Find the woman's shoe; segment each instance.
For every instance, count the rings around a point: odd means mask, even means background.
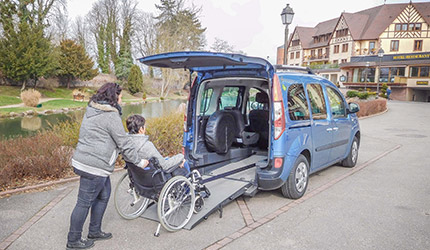
[[[79,241],[75,242],[67,243],[66,248],[67,250],[78,249],[86,249],[90,248],[94,246],[94,241],[90,239],[80,239]]]
[[[92,234],[88,234],[88,239],[95,240],[93,241],[100,240],[104,240],[112,238],[112,233],[98,232],[100,233]]]

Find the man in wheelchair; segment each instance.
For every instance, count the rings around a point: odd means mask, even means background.
[[[145,120],[143,116],[139,115],[132,115],[127,118],[126,123],[127,128],[129,132],[129,136],[134,143],[135,143],[137,152],[139,157],[143,159],[147,159],[156,158],[159,164],[165,173],[169,173],[173,176],[181,175],[185,176],[190,172],[188,165],[184,159],[184,155],[180,154],[175,155],[169,158],[164,158],[159,152],[151,141],[149,141],[149,137],[145,134]]]

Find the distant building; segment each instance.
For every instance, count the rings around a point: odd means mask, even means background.
[[[392,97],[399,100],[430,101],[430,2],[422,3],[386,4],[354,13],[341,13],[340,17],[319,23],[314,27],[296,27],[289,39],[287,58],[288,65],[309,66],[317,73],[336,83],[352,88],[370,88],[375,91],[377,84],[387,83],[392,89]],[[378,52],[381,47],[384,51],[384,57],[378,57]],[[284,54],[279,52],[284,47],[278,47],[278,57]]]

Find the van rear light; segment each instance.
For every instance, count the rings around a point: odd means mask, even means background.
[[[182,147],[182,153],[185,157],[185,147]]]
[[[279,139],[282,134],[285,130],[285,121],[286,123],[285,116],[284,105],[283,101],[281,88],[279,79],[277,75],[275,73],[273,81],[273,99],[274,103],[273,107],[274,115],[274,138],[275,140]]]
[[[283,158],[275,158],[274,161],[274,168],[281,168],[283,165]]]

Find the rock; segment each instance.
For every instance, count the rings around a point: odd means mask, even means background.
[[[46,109],[45,114],[52,114],[53,112],[53,110],[47,110]]]
[[[69,108],[63,108],[61,109],[65,112],[68,112],[69,110]]]
[[[45,115],[45,111],[37,111],[37,114],[41,115]]]
[[[11,112],[10,111],[9,116],[14,117],[18,116],[19,115],[15,112]]]
[[[26,113],[26,115],[34,115],[35,112],[32,110],[28,110]]]

